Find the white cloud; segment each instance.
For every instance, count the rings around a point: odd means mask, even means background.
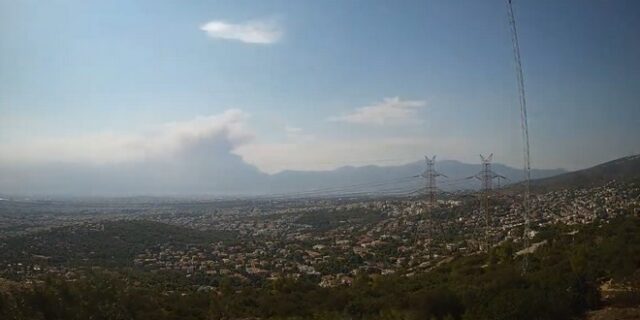
[[[405,124],[411,122],[416,122],[415,115],[418,109],[425,106],[427,102],[420,100],[402,100],[398,97],[384,98],[382,102],[368,106],[358,108],[353,112],[341,116],[333,117],[328,120],[332,121],[362,124],[384,125],[389,124]]]
[[[234,40],[252,44],[272,44],[277,42],[281,39],[283,32],[279,24],[272,20],[259,21],[255,20],[242,23],[230,23],[219,20],[213,20],[201,26],[201,30],[205,31],[210,37],[215,38],[229,40]]]
[[[222,142],[232,147],[251,141],[252,135],[246,127],[247,114],[241,110],[231,109],[219,115],[201,116],[190,120],[163,124],[146,133],[105,133],[91,134],[70,138],[51,138],[39,139],[3,146],[4,150],[0,162],[13,163],[65,162],[69,163],[108,164],[154,160],[179,156],[184,149],[204,143],[212,147],[215,142]],[[230,149],[222,151],[228,153]]]

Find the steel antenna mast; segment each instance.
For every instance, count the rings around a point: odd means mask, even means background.
[[[530,171],[531,167],[530,162],[529,136],[524,81],[519,44],[515,18],[512,5],[512,0],[506,0],[507,10],[512,42],[519,96],[519,100],[521,115],[521,123],[523,146],[524,164],[523,162],[525,177],[524,183],[523,206],[524,227],[523,236],[524,247],[527,248],[529,244],[530,212],[529,200],[530,196],[530,182],[531,178]],[[523,273],[526,273],[528,268],[528,261],[526,255],[523,258]]]

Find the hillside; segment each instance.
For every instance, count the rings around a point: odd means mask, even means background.
[[[136,255],[151,247],[163,245],[186,246],[190,244],[205,244],[233,239],[233,233],[221,231],[202,231],[156,222],[139,220],[123,221],[110,221],[94,224],[62,227],[30,234],[18,236],[0,240],[0,263],[5,264],[15,261],[26,263],[36,258],[46,261],[50,265],[67,265],[72,264],[113,266],[129,266]]]
[[[430,319],[524,319],[583,319],[587,312],[590,319],[632,319],[640,302],[640,220],[636,217],[625,217],[599,224],[576,226],[557,225],[549,226],[536,235],[534,242],[546,241],[545,245],[530,255],[528,274],[522,274],[521,258],[513,255],[517,245],[509,241],[497,247],[489,255],[460,256],[427,272],[408,277],[393,275],[357,275],[351,284],[329,288],[317,286],[307,278],[280,278],[257,288],[241,285],[240,290],[233,290],[228,279],[211,284],[211,291],[200,290],[201,286],[182,286],[178,289],[157,280],[156,276],[96,268],[84,272],[82,277],[73,281],[54,275],[28,286],[0,279],[0,319],[88,319],[96,315],[95,310],[101,310],[101,319],[319,319],[405,320]],[[604,282],[622,289],[607,292],[602,290]]]
[[[562,174],[546,178],[539,179],[532,181],[532,187],[539,190],[552,190],[565,188],[594,186],[603,184],[612,180],[623,181],[628,181],[640,179],[640,155],[635,155],[617,159],[585,169],[577,171]]]

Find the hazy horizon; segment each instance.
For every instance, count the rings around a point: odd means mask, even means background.
[[[43,1],[0,1],[0,192],[39,190],[81,189],[97,184],[117,191],[122,185],[138,184],[142,193],[160,185],[187,193],[203,188],[213,181],[222,186],[288,170],[312,171],[337,169],[344,166],[395,165],[421,160],[425,154],[477,164],[479,154],[495,153],[496,161],[519,169],[522,165],[519,113],[510,37],[502,0],[483,2],[408,1],[399,5],[382,1],[301,3],[274,1],[182,4],[170,1],[114,1],[98,3],[71,0]],[[532,166],[539,169],[579,169],[640,152],[640,45],[635,40],[640,29],[638,2],[571,1],[518,2],[514,7],[518,17],[529,109]]]

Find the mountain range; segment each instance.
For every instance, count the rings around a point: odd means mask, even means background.
[[[310,193],[314,194],[331,193],[386,192],[391,193],[417,190],[425,185],[425,180],[420,176],[425,170],[426,166],[423,160],[402,165],[392,166],[368,166],[356,167],[348,166],[328,171],[284,171],[267,177],[271,193],[283,193],[298,192],[302,194]],[[469,178],[479,173],[482,169],[482,164],[470,164],[452,160],[443,160],[436,163],[436,170],[443,175],[437,178],[439,188],[446,191],[465,189],[475,189],[481,186],[477,179]],[[506,184],[520,181],[524,178],[523,170],[496,163],[491,167],[494,172],[506,178],[499,181],[494,179],[494,184]],[[544,178],[566,173],[563,169],[540,170],[535,168],[531,173],[533,178]]]
[[[33,168],[0,168],[0,192],[4,197],[14,195],[66,195],[89,196],[135,196],[146,195],[169,196],[235,196],[276,195],[289,196],[352,195],[374,193],[396,194],[401,195],[419,191],[425,187],[426,180],[421,176],[427,167],[424,161],[416,161],[401,165],[387,166],[370,165],[357,167],[347,166],[325,171],[284,171],[274,174],[268,174],[245,162],[239,157],[231,154],[226,158],[217,157],[215,162],[207,159],[215,158],[208,154],[194,154],[184,161],[156,162],[141,165],[92,167],[75,165],[55,164]],[[612,180],[640,179],[640,154],[618,159],[585,169],[571,172],[561,169],[532,169],[532,188],[540,190],[596,185]],[[435,169],[444,176],[437,177],[437,187],[445,191],[478,189],[480,185],[479,179],[471,178],[482,170],[481,163],[471,164],[453,160],[444,160],[435,162]],[[493,179],[494,186],[519,185],[524,176],[523,170],[494,162],[492,170],[506,179]]]
[[[357,167],[349,166],[323,171],[284,171],[274,174],[268,174],[245,162],[240,157],[230,154],[225,158],[193,153],[184,161],[158,162],[112,166],[107,165],[98,167],[67,164],[52,164],[35,167],[0,167],[0,193],[6,196],[17,195],[113,196],[139,196],[143,195],[174,196],[199,195],[204,196],[269,195],[279,194],[296,195],[322,195],[379,192],[384,193],[413,192],[425,186],[425,179],[420,176],[426,169],[425,161],[417,161],[401,165],[389,166],[370,165]],[[481,164],[470,164],[452,160],[443,160],[436,163],[436,170],[446,176],[438,177],[438,187],[443,190],[473,189],[480,187],[477,179],[464,179],[480,172]],[[524,175],[522,170],[496,163],[492,171],[507,178],[494,183],[505,184],[521,181]],[[562,169],[548,170],[532,170],[533,178],[543,178],[565,173]]]

